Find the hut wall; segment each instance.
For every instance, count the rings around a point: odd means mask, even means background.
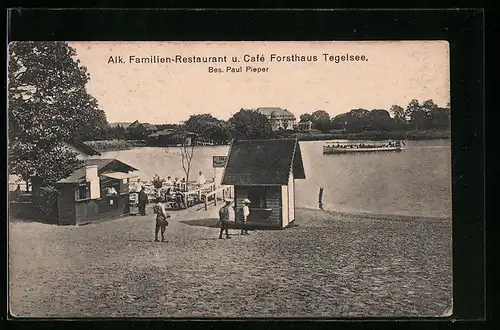
[[[282,221],[281,216],[282,217],[281,186],[262,186],[265,191],[265,205],[256,205],[255,202],[250,205],[250,214],[248,220],[249,224],[257,226],[268,227],[281,228]],[[243,217],[242,213],[243,201],[246,198],[252,199],[249,193],[252,187],[246,186],[234,186],[235,206],[234,204],[237,221],[241,221]]]
[[[77,224],[80,224],[99,221],[127,214],[129,209],[128,200],[128,194],[122,194],[124,195],[104,196],[100,199],[77,201],[75,206],[76,220]],[[110,200],[114,201],[110,206]]]

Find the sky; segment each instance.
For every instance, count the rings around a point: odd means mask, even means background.
[[[388,109],[395,104],[405,107],[414,98],[421,102],[430,99],[442,107],[450,102],[449,45],[446,41],[351,41],[347,42],[70,42],[83,66],[87,67],[91,79],[87,86],[88,92],[95,97],[106,114],[108,122],[132,122],[137,120],[154,124],[179,123],[194,114],[210,113],[217,118],[226,120],[242,108],[279,107],[288,109],[298,117],[303,113],[311,113],[316,110],[324,110],[333,116],[358,108],[371,109]],[[175,58],[176,54],[182,57],[226,57],[227,63],[145,63],[129,62],[131,56],[152,58]],[[287,62],[285,57],[290,55],[307,56],[316,56],[316,61],[301,61]],[[343,55],[358,56],[358,61],[334,61]],[[247,66],[265,70],[265,72],[246,72]],[[235,69],[241,67],[243,72],[228,72],[228,67]],[[210,67],[221,69],[221,73],[208,71]],[[120,55],[124,63],[114,63]],[[245,63],[244,58],[258,60]],[[234,55],[239,62],[231,62]]]

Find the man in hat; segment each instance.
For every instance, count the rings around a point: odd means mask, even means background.
[[[145,191],[145,187],[143,186],[142,186],[138,197],[139,211],[140,215],[144,216],[146,215],[146,211],[145,211],[147,203],[148,203],[148,197]]]
[[[250,213],[249,208],[250,201],[248,198],[243,201],[242,213],[243,215],[243,221],[242,226],[243,224],[241,231],[241,235],[249,235],[248,230],[246,229],[248,217]]]
[[[230,199],[226,199],[225,201],[225,205],[221,207],[219,211],[220,229],[219,239],[222,239],[223,232],[225,231],[226,237],[228,239],[232,238],[229,235],[228,230],[228,226],[230,219],[230,211],[232,200]]]

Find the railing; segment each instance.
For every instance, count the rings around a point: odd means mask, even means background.
[[[210,192],[206,193],[202,195],[202,199],[204,200],[205,208],[205,210],[208,210],[208,204],[213,202],[214,206],[216,206],[217,202],[218,196],[221,196],[222,200],[224,200],[227,198],[231,198],[233,194],[232,187],[233,186],[223,186]],[[211,196],[213,196],[213,201],[209,201]]]
[[[208,192],[212,192],[216,190],[216,186],[215,182],[210,182],[208,183],[203,185],[196,189],[184,192],[183,191],[184,198],[184,202],[187,207],[189,206],[189,197],[192,196],[196,196],[199,201],[203,200],[202,199],[202,196]]]

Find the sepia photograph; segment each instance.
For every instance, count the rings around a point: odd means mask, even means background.
[[[154,318],[286,318],[447,317],[453,314],[451,113],[450,94],[450,46],[446,40],[366,41],[271,42],[17,41],[8,44],[8,286],[10,315],[22,318],[92,318],[115,317]]]

